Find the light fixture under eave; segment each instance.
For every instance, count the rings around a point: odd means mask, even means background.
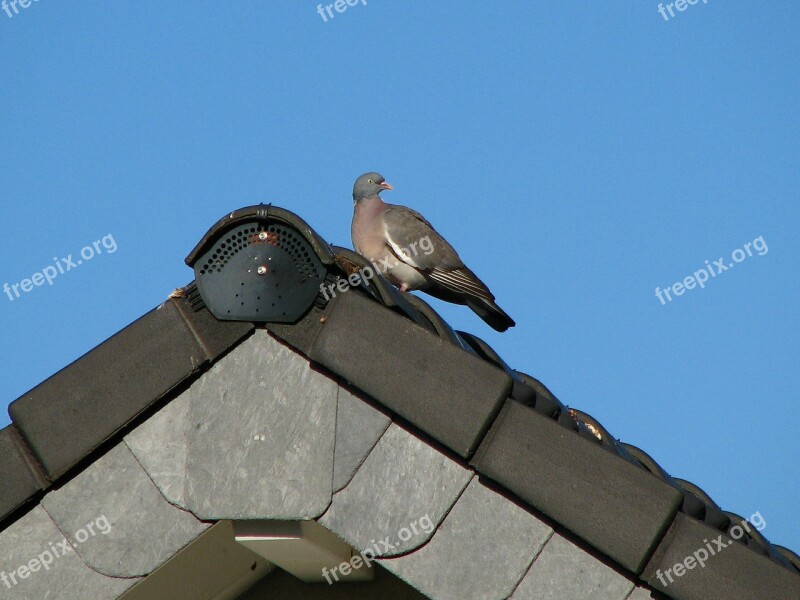
[[[374,577],[374,568],[369,560],[364,560],[352,547],[315,521],[292,521],[242,520],[234,522],[234,533],[236,541],[262,557],[303,581],[309,583],[325,582],[329,583],[340,582],[371,581]]]

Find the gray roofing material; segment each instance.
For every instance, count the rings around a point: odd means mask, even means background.
[[[125,438],[139,461],[168,498],[203,519],[263,519],[314,518],[323,514],[331,502],[338,387],[335,382],[311,369],[307,361],[276,341],[265,331],[259,329],[173,402]],[[225,440],[224,451],[208,440]],[[236,410],[220,410],[221,406],[236,407]]]
[[[669,597],[663,596],[657,592],[644,588],[637,588],[632,591],[632,593],[628,596],[627,600],[658,600]]]
[[[799,598],[798,556],[765,540],[754,530],[707,563],[664,586],[657,576],[702,546],[703,540],[727,534],[738,518],[722,511],[696,486],[668,476],[645,452],[619,443],[591,416],[567,408],[536,379],[510,368],[479,338],[454,332],[420,299],[410,300],[378,277],[326,301],[319,298],[296,324],[254,324],[214,319],[192,287],[183,298],[172,298],[12,404],[12,425],[0,431],[0,572],[10,573],[82,523],[105,512],[113,528],[107,536],[96,536],[44,572],[34,573],[9,590],[0,582],[2,598],[42,597],[47,590],[59,597],[115,598],[138,581],[156,581],[161,570],[220,519],[316,519],[362,550],[374,536],[392,536],[427,513],[435,528],[397,544],[380,564],[430,597],[552,597],[635,598]],[[282,224],[302,223],[289,213],[270,206],[239,210],[222,221],[224,228],[251,219],[282,219]],[[331,280],[348,275],[333,250],[307,231]],[[273,570],[246,598],[269,597],[270,582],[296,590]],[[402,597],[418,597],[382,570],[382,581]],[[163,535],[156,544],[142,533],[154,524]]]
[[[11,404],[8,409],[12,420],[32,450],[50,481],[54,481],[109,438],[124,424],[130,421],[161,397],[193,375],[254,329],[252,323],[219,323],[205,311],[195,313],[179,303],[167,302],[148,313]],[[156,356],[159,364],[155,370],[153,363]]]
[[[381,539],[389,532],[397,532],[427,515],[437,527],[473,476],[471,471],[397,425],[392,423],[382,436],[348,485],[334,495],[330,508],[319,522],[362,552],[373,546],[373,541]],[[430,538],[431,532],[421,531],[405,541],[395,540],[391,549],[376,548],[375,556],[394,556],[416,549]]]
[[[334,492],[341,490],[349,483],[372,449],[391,423],[391,417],[358,398],[350,390],[340,387],[338,395],[333,485]]]
[[[203,532],[209,525],[167,502],[125,444],[121,442],[61,488],[51,492],[42,499],[41,505],[62,532],[76,532],[90,523],[101,520],[100,526],[94,526],[95,533],[84,542],[76,540],[74,550],[87,566],[101,574],[121,578],[141,577],[150,573],[184,546]],[[107,522],[107,531],[101,530]]]
[[[720,582],[724,580],[730,597],[736,597],[737,590],[744,590],[754,598],[791,598],[799,598],[797,574],[741,543],[734,542],[730,536],[684,515],[679,513],[643,574],[643,579],[656,589],[674,597],[689,600],[702,600],[720,595]],[[697,564],[682,574],[676,573],[667,576],[664,572],[685,561],[686,557],[695,557],[699,549],[709,549],[706,565],[703,569]],[[721,550],[719,544],[725,544]]]
[[[477,598],[504,597],[511,595],[529,567],[553,534],[549,526],[514,502],[490,489],[475,477],[470,482],[437,530],[430,542],[417,551],[398,558],[384,559],[380,564],[431,597],[444,600],[460,600],[467,597]]]
[[[0,592],[5,600],[29,600],[47,598],[88,598],[99,600],[114,600],[138,582],[139,578],[117,578],[103,575],[87,566],[76,552],[69,550],[53,558],[48,568],[40,567],[23,579],[17,574],[15,583],[7,584],[0,580]],[[0,534],[0,547],[2,551],[0,570],[9,579],[9,574],[20,566],[27,565],[46,551],[62,552],[60,544],[67,534],[61,531],[42,506],[37,506],[18,520],[8,525]]]
[[[626,599],[634,587],[633,583],[613,569],[576,546],[561,535],[556,533],[549,540],[512,596],[512,600],[560,600],[567,598],[574,600],[584,599],[589,600],[596,597]]]
[[[513,400],[509,400],[473,459],[475,467],[578,535],[631,571],[640,572],[650,554],[677,512],[681,499],[679,492],[643,470],[605,450],[597,443],[572,434],[554,420],[541,418],[532,410]],[[547,454],[556,457],[554,461],[540,460]]]
[[[407,419],[463,457],[471,455],[511,388],[511,379],[500,370],[439,338],[431,338],[430,334],[402,316],[382,309],[380,305],[357,293],[344,293],[337,298],[326,318],[325,324],[309,350],[309,357],[349,381],[394,412]],[[457,412],[458,420],[451,418]]]
[[[32,455],[29,448],[22,439],[17,429],[13,425],[0,429],[0,487],[0,519],[4,518],[15,509],[21,506],[31,498],[47,487],[49,483],[46,479],[40,465]]]

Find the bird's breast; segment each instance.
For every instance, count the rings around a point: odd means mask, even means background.
[[[387,205],[378,198],[368,198],[360,201],[355,205],[351,229],[351,236],[354,248],[358,252],[372,261],[378,260],[386,254],[386,242],[384,226],[382,217]]]

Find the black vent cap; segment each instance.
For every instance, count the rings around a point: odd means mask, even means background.
[[[320,261],[327,266],[335,262],[334,255],[327,243],[301,218],[292,212],[282,208],[270,205],[260,204],[241,208],[230,213],[213,225],[186,258],[185,263],[192,268],[200,256],[208,250],[218,238],[231,229],[245,222],[260,221],[273,221],[282,223],[296,229],[306,240],[310,244]]]
[[[319,294],[328,271],[325,261],[332,265],[333,257],[330,247],[321,240],[306,223],[288,211],[264,205],[238,210],[222,219],[212,228],[186,260],[194,269],[197,288],[205,304],[214,316],[221,320],[288,323],[294,323],[307,313]]]

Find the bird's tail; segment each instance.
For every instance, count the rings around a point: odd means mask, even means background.
[[[483,320],[491,327],[497,331],[502,332],[515,325],[515,321],[493,301],[487,299],[472,296],[466,299],[465,303],[471,309]]]

